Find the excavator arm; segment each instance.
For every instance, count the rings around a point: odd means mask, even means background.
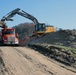
[[[18,8],[14,10],[7,14],[8,15],[2,16],[4,17],[0,20],[3,22],[6,21],[13,21],[13,19],[10,19],[14,16],[15,16],[20,9]]]
[[[39,23],[37,19],[33,16],[29,14],[24,11],[19,9],[20,8],[18,8],[14,10],[7,14],[8,15],[3,16],[3,18],[2,18],[0,23],[0,27],[4,28],[7,27],[5,23],[5,21],[13,21],[13,19],[10,19],[13,17],[17,14],[29,19],[34,22],[36,26],[35,25],[35,30],[38,31],[39,29]]]
[[[35,25],[35,30],[38,31],[39,29],[39,23],[37,19],[33,16],[29,14],[22,10],[20,10],[17,14],[29,19],[32,21],[33,21],[36,26]]]
[[[10,19],[21,9],[18,8],[14,10],[7,14],[8,15],[3,16],[3,17],[0,22],[0,27],[3,28],[7,28],[7,26],[5,22],[6,21],[13,21],[13,19]]]

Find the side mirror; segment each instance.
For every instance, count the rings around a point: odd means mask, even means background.
[[[18,38],[18,33],[16,33],[16,37]]]
[[[0,32],[0,36],[2,36],[2,34]]]

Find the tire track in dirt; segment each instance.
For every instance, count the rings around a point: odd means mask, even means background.
[[[5,66],[4,62],[2,58],[3,54],[1,50],[0,51],[0,75],[5,75]]]
[[[23,56],[31,62],[33,62],[33,64],[35,64],[35,67],[37,67],[37,68],[41,69],[42,72],[46,72],[47,74],[52,74],[52,75],[56,74],[57,72],[54,71],[51,71],[50,69],[48,69],[48,67],[44,64],[39,61],[39,58],[37,59],[37,58],[35,58],[35,55],[33,54],[34,56],[31,56],[31,51],[29,52],[29,50],[26,52],[26,50],[23,50],[21,51],[21,49],[23,49],[23,48],[20,49],[20,48],[15,48],[17,52],[17,51],[22,54]],[[37,55],[38,53],[36,54]],[[68,69],[68,70],[70,70]],[[26,54],[25,54],[26,53]],[[36,59],[37,59],[37,60]]]
[[[39,70],[44,73],[48,75],[54,75],[54,73],[46,69],[47,67],[47,66],[39,62],[34,59],[28,54],[26,54],[19,49],[17,48],[13,48],[26,59],[31,62],[29,63],[32,63],[33,67],[35,70]]]

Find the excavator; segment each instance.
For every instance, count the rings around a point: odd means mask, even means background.
[[[34,22],[35,26],[35,30],[34,34],[36,35],[40,35],[52,32],[56,32],[56,28],[52,26],[46,26],[45,23],[39,23],[37,19],[33,16],[24,11],[19,8],[17,8],[15,9],[7,14],[8,15],[3,16],[0,22],[0,27],[4,29],[4,28],[7,29],[9,29],[6,27],[8,27],[5,22],[6,21],[13,21],[12,17],[13,17],[17,14],[26,18],[29,19]]]
[[[3,18],[2,18],[0,23],[2,23],[2,27],[8,27],[5,25],[5,21],[13,21],[12,17],[13,17],[17,14],[26,18],[29,19],[34,22],[35,26],[35,33],[39,35],[47,33],[54,32],[56,31],[56,28],[52,26],[46,26],[45,23],[39,23],[37,19],[33,16],[24,11],[19,8],[16,8],[16,9],[7,14],[8,15],[3,16]],[[1,26],[0,25],[0,27],[1,27]]]

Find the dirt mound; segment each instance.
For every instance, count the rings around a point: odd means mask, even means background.
[[[65,46],[72,47],[76,48],[76,30],[58,30],[60,31],[50,33],[38,38],[39,37],[32,37],[28,40],[30,40],[30,41],[27,43],[31,43],[29,42],[33,43],[45,43],[52,44]],[[19,24],[19,25],[14,27],[16,31],[19,35],[19,40],[21,43],[22,40],[30,36],[32,36],[33,32],[35,31],[35,27],[33,23],[21,23],[23,24]],[[31,38],[35,38],[33,39]],[[30,39],[32,39],[31,41]],[[26,40],[27,40],[28,39],[26,39]],[[25,42],[26,42],[26,41],[25,40]],[[25,43],[25,45],[26,45],[26,44]]]
[[[43,36],[37,39],[32,41],[31,43],[45,43],[58,45],[65,46],[72,47],[76,48],[76,30],[61,30],[59,31],[50,33]]]

